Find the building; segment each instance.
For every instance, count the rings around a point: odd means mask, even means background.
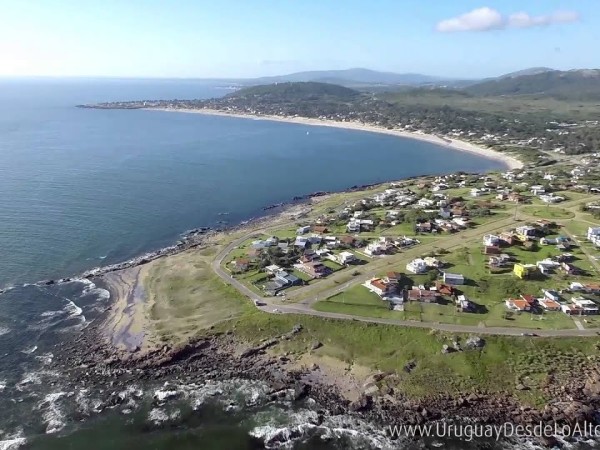
[[[528,278],[535,274],[537,270],[537,266],[532,264],[522,264],[518,263],[514,265],[513,271],[515,275],[519,278],[524,279]]]
[[[553,290],[549,289],[545,290],[543,290],[544,298],[552,300],[558,302],[560,301],[560,297],[559,293]]]
[[[296,231],[296,234],[299,235],[305,234],[309,232],[311,229],[311,227],[309,226],[301,226],[303,227],[299,227]]]
[[[331,270],[320,261],[314,261],[302,262],[302,260],[299,264],[295,265],[298,269],[304,272],[313,278],[321,278],[327,276]]]
[[[505,302],[507,308],[511,310],[516,311],[522,312],[531,310],[531,306],[526,300],[520,299],[507,299]]]
[[[472,311],[473,307],[472,303],[463,295],[459,295],[456,300],[456,305],[458,309],[463,312],[468,312]]]
[[[424,289],[411,289],[406,291],[405,296],[405,300],[410,301],[415,301],[427,303],[431,303],[436,302],[438,297],[438,292]]]
[[[488,234],[489,235],[484,235],[483,240],[483,245],[487,247],[496,246],[500,244],[501,239],[499,236]]]
[[[396,282],[387,278],[374,278],[364,283],[365,287],[382,298],[385,298],[393,296],[397,293],[398,285]]]
[[[416,259],[407,264],[406,269],[408,271],[415,274],[421,274],[427,272],[428,268],[427,264],[426,263],[423,259]]]
[[[589,227],[588,230],[587,235],[587,239],[597,244],[600,240],[600,227]]]
[[[595,302],[591,300],[584,298],[581,297],[577,298],[572,299],[573,304],[581,310],[583,315],[594,315],[598,314],[599,309]]]
[[[516,228],[516,232],[520,239],[524,241],[534,239],[537,233],[537,231],[535,227],[527,226],[521,226]]]
[[[234,271],[239,272],[244,272],[248,270],[250,262],[248,259],[245,259],[241,258],[243,259],[238,259],[232,262],[233,268]]]
[[[465,279],[463,275],[461,274],[456,274],[445,272],[444,272],[443,276],[443,280],[444,284],[447,284],[453,286],[459,285],[463,285],[465,283]]]
[[[561,310],[561,306],[558,302],[548,299],[542,299],[538,300],[538,302],[543,309],[549,311],[559,311]]]
[[[356,256],[352,253],[347,251],[343,251],[338,254],[336,259],[340,264],[345,265],[350,264],[357,261],[357,260]]]

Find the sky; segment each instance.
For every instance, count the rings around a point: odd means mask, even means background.
[[[600,38],[600,1],[592,0],[281,0],[0,0],[0,76],[58,76],[193,78],[241,78],[283,74],[307,70],[343,69],[358,67],[402,73],[416,73],[457,78],[480,78],[538,66],[560,69],[600,68],[600,52],[596,49]]]

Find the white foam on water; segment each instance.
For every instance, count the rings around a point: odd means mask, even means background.
[[[40,316],[45,318],[58,316],[59,315],[63,315],[65,312],[63,310],[59,310],[57,311],[46,311],[42,313],[41,314]]]
[[[28,348],[21,350],[21,352],[28,355],[33,353],[38,349],[37,345],[35,345]]]
[[[154,408],[149,412],[148,417],[149,421],[156,425],[160,425],[166,422],[171,421],[175,421],[179,419],[182,413],[177,409],[169,413],[165,410],[160,408]]]
[[[25,388],[31,385],[41,385],[42,381],[39,372],[29,372],[24,374],[21,380],[15,386],[17,390],[21,391]]]
[[[0,336],[5,335],[11,332],[11,330],[7,327],[1,326],[0,324]]]
[[[4,391],[6,389],[7,385],[7,384],[6,380],[0,380],[0,392]]]
[[[84,311],[71,300],[68,300],[68,302],[64,309],[67,313],[68,312],[70,317],[74,317],[81,316],[83,312]]]
[[[52,363],[54,357],[53,353],[49,352],[34,357],[44,365],[48,365]]]
[[[68,394],[65,392],[56,392],[46,395],[44,398],[37,406],[38,410],[42,411],[42,416],[43,420],[46,425],[46,434],[52,434],[58,432],[64,428],[65,424],[65,414],[60,408],[58,401]]]
[[[22,430],[19,430],[13,434],[5,436],[3,440],[0,440],[0,450],[15,450],[20,447],[26,444],[26,439]]]

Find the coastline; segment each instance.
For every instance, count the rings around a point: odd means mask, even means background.
[[[286,117],[271,115],[254,115],[211,109],[158,108],[141,108],[150,111],[175,112],[231,117],[255,120],[262,120],[316,126],[328,127],[383,134],[421,141],[458,151],[465,152],[502,162],[510,170],[520,169],[525,165],[515,157],[498,152],[492,149],[476,145],[463,140],[450,138],[443,138],[433,135],[420,132],[412,132],[386,128],[360,122],[346,122],[323,119],[300,117]]]

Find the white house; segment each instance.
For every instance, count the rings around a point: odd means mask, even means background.
[[[301,234],[305,234],[309,232],[311,228],[310,226],[301,226],[303,227],[299,227],[296,231],[296,234],[301,235]]]
[[[347,251],[342,251],[337,255],[337,259],[339,263],[345,265],[353,262],[357,260],[356,256],[352,253]]]
[[[588,230],[587,235],[587,239],[595,243],[596,243],[596,241],[600,240],[600,227],[589,227]]]
[[[463,285],[465,281],[464,276],[461,274],[454,274],[446,272],[444,272],[443,277],[443,281],[445,284],[452,285]]]
[[[376,255],[380,255],[386,252],[387,250],[387,246],[385,243],[379,242],[372,242],[367,245],[364,251],[364,253],[371,256]]]
[[[419,258],[412,261],[407,264],[406,269],[408,271],[412,273],[419,274],[424,273],[426,272],[428,268],[427,264],[424,260]]]
[[[495,235],[487,234],[489,235],[484,235],[483,240],[483,244],[486,246],[495,246],[499,244],[500,242],[500,237]]]
[[[584,298],[580,297],[578,298],[573,298],[572,301],[574,305],[575,305],[583,311],[583,314],[598,314],[598,307],[594,301]]]

